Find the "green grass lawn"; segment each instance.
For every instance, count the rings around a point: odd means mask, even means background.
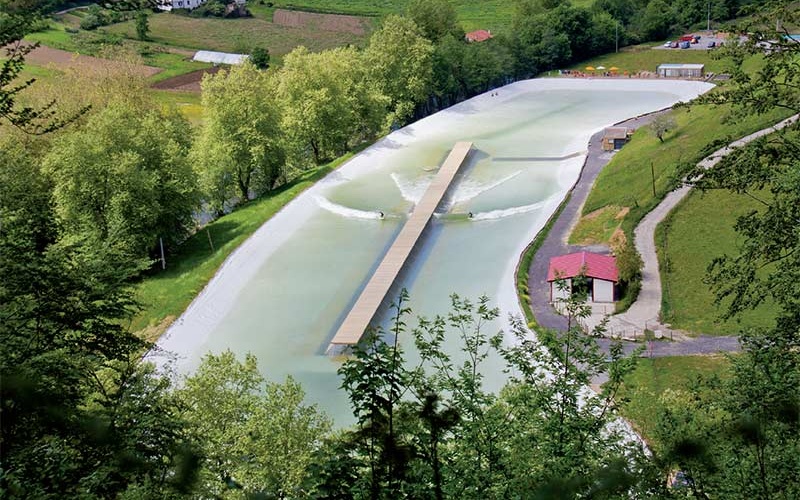
[[[644,215],[657,205],[674,184],[681,164],[694,164],[704,157],[704,147],[717,140],[731,141],[773,124],[788,116],[789,112],[778,110],[767,114],[726,121],[729,114],[728,107],[694,106],[690,108],[671,111],[678,127],[666,135],[663,144],[645,127],[636,131],[630,143],[618,152],[598,176],[583,208],[583,216],[607,206],[630,207],[630,212],[623,218],[622,227],[628,236]],[[651,163],[655,177],[656,195],[652,193]]]
[[[179,253],[168,258],[166,271],[155,270],[153,275],[145,278],[136,287],[136,296],[144,308],[132,319],[131,328],[147,339],[154,341],[163,333],[172,321],[180,315],[214,275],[219,267],[231,253],[265,222],[299,194],[351,156],[347,155],[338,160],[309,172],[273,194],[250,202],[237,210],[212,222],[181,245]],[[210,233],[214,246],[213,252],[208,240]]]
[[[670,213],[657,229],[656,242],[659,249],[659,262],[662,279],[662,313],[664,320],[675,328],[712,335],[730,335],[748,327],[770,326],[774,321],[777,310],[773,302],[767,302],[756,309],[744,312],[737,319],[724,322],[718,318],[723,309],[716,304],[714,296],[703,280],[706,270],[712,259],[726,253],[735,256],[740,240],[733,228],[737,217],[750,211],[761,208],[757,202],[746,196],[726,191],[712,191],[707,193],[693,192]]]
[[[178,47],[240,53],[249,53],[254,47],[263,47],[268,49],[273,56],[280,56],[289,52],[301,44],[314,51],[350,44],[358,45],[364,43],[365,37],[351,34],[320,30],[310,27],[300,28],[286,27],[274,24],[262,18],[223,19],[217,18],[194,18],[165,12],[154,14],[149,17],[150,37],[153,42]],[[127,21],[104,28],[110,32],[123,35],[129,38],[135,38],[134,21]]]
[[[706,65],[706,71],[718,73],[724,69],[724,62],[711,58],[711,51],[705,50],[685,50],[677,49],[661,50],[651,48],[656,45],[660,47],[661,43],[654,43],[624,47],[617,53],[605,54],[573,65],[570,69],[583,71],[587,66],[597,67],[602,65],[606,68],[617,67],[621,74],[625,71],[636,73],[640,71],[648,71],[655,72],[658,65],[665,63],[700,63]]]
[[[463,28],[467,31],[479,29],[487,29],[497,31],[506,31],[511,23],[515,5],[514,0],[486,0],[482,1],[466,0],[451,0]],[[408,0],[290,0],[275,2],[276,7],[294,8],[312,10],[322,12],[381,17],[392,13],[404,13],[408,4]],[[590,3],[594,0],[577,0],[576,4],[582,5]]]
[[[148,65],[163,68],[164,70],[154,75],[150,79],[151,82],[158,82],[176,76],[202,69],[211,67],[211,64],[192,61],[188,56],[166,52],[156,52],[143,57],[144,63]]]
[[[716,373],[724,377],[731,363],[726,357],[719,355],[712,356],[684,356],[641,359],[635,371],[629,375],[624,386],[617,397],[618,401],[628,400],[621,413],[631,422],[639,433],[653,445],[653,438],[658,416],[663,407],[660,398],[666,389],[685,390],[689,388],[692,380],[698,377]]]

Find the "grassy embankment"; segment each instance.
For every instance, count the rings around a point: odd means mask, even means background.
[[[677,391],[687,391],[694,380],[701,376],[717,375],[724,378],[727,374],[726,370],[730,365],[729,359],[720,355],[712,356],[679,356],[663,358],[649,358],[641,359],[634,372],[627,377],[626,382],[617,397],[618,401],[627,400],[622,411],[623,416],[631,422],[638,433],[652,445],[658,445],[654,432],[658,422],[658,417],[665,407],[662,397],[666,390]]]
[[[724,62],[711,57],[713,51],[690,49],[653,49],[663,43],[658,42],[625,47],[618,52],[601,55],[591,59],[574,64],[570,69],[584,71],[587,66],[595,67],[602,66],[608,69],[615,67],[619,68],[619,75],[627,71],[632,74],[642,71],[655,72],[658,65],[668,63],[697,63],[704,64],[707,72],[721,73],[724,69]]]
[[[145,338],[154,341],[164,332],[171,322],[179,316],[214,275],[227,257],[262,225],[299,194],[352,156],[346,155],[331,163],[314,169],[270,195],[254,200],[209,224],[182,244],[177,254],[168,258],[166,271],[155,270],[152,275],[145,278],[136,286],[136,296],[143,309],[132,319],[131,328]],[[213,245],[213,251],[209,240],[209,235]]]
[[[772,325],[777,312],[775,304],[769,299],[757,309],[744,312],[734,320],[722,321],[719,317],[723,309],[716,303],[714,295],[703,281],[708,266],[714,258],[726,253],[735,254],[740,238],[732,228],[738,216],[762,208],[759,203],[744,195],[723,191],[693,192],[677,206],[657,228],[656,237],[662,281],[662,317],[675,328],[711,335],[733,335],[746,328]]]

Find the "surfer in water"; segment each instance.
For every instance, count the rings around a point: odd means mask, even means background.
[[[384,217],[384,212],[380,211],[379,210],[379,215],[382,220]]]
[[[468,218],[471,219],[475,216],[474,215],[471,211],[468,214]]]

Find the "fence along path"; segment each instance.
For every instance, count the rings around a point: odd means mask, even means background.
[[[344,347],[354,345],[359,342],[421,236],[435,210],[440,203],[471,149],[472,142],[458,142],[454,146],[430,185],[408,219],[364,289],[332,339],[328,349],[329,354],[341,351]]]

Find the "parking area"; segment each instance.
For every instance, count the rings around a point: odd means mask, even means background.
[[[654,47],[654,49],[661,50],[706,50],[715,48],[726,43],[730,40],[730,36],[726,33],[706,32],[698,32],[696,33],[689,33],[681,37],[669,41],[659,46]]]

